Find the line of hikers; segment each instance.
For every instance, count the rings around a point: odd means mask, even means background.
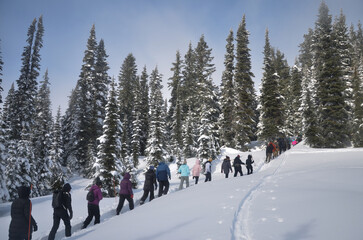
[[[287,150],[291,149],[291,145],[294,146],[299,142],[301,141],[301,138],[299,137],[293,139],[281,137],[279,138],[274,140],[270,140],[267,145],[266,148],[266,158],[265,163],[268,163],[273,159],[277,157]]]
[[[239,172],[240,176],[243,176],[242,165],[245,165],[247,169],[247,175],[249,175],[253,173],[253,168],[252,163],[253,165],[254,161],[251,154],[249,154],[247,158],[245,163],[241,161],[240,156],[241,155],[237,155],[233,162],[234,172],[234,176],[235,178],[238,174]],[[232,167],[231,160],[229,156],[226,156],[226,157],[223,162],[221,168],[221,173],[223,173],[225,174],[225,178],[228,178],[230,172],[233,173]]]
[[[31,239],[33,231],[38,231],[37,223],[31,215],[31,202],[29,198],[31,190],[30,187],[23,186],[18,188],[19,198],[14,201],[11,206],[11,222],[9,228],[9,240],[22,240]],[[65,237],[71,237],[71,220],[73,216],[71,193],[72,186],[67,182],[61,189],[53,192],[52,202],[53,212],[53,225],[47,240],[54,240],[61,221],[62,220],[65,226]],[[165,195],[169,192],[169,181],[171,178],[170,170],[167,164],[161,161],[155,171],[154,166],[150,166],[145,174],[145,180],[143,188],[143,194],[140,200],[140,205],[143,205],[148,196],[151,202],[154,198],[154,192],[159,186],[158,197]],[[97,177],[94,183],[89,190],[86,197],[87,203],[88,215],[84,221],[81,228],[86,228],[94,217],[94,224],[100,223],[100,211],[99,204],[103,197],[101,189],[102,187],[102,181]],[[134,203],[132,185],[129,173],[125,173],[121,182],[120,181],[119,201],[116,211],[116,215],[119,215],[126,199],[128,201],[130,210],[134,209]],[[247,165],[248,174],[253,173],[252,162],[253,164],[252,155],[248,155],[248,159],[246,160],[246,164],[240,160],[240,154],[235,159],[233,165],[235,169],[235,176],[239,173],[243,177],[242,165]],[[178,170],[181,175],[179,189],[182,189],[185,181],[188,188],[189,186],[189,180],[190,170],[185,160]],[[196,160],[196,162],[192,169],[192,175],[195,180],[195,184],[198,184],[199,178],[202,171],[200,160]],[[212,159],[209,159],[204,165],[205,182],[212,180],[212,172],[211,165]],[[233,173],[228,155],[222,165],[222,173],[224,171],[227,178],[230,169]],[[225,162],[229,162],[228,170],[225,172]]]

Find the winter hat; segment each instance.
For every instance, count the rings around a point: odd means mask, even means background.
[[[96,184],[97,186],[101,186],[102,185],[102,181],[98,178],[96,180]]]
[[[150,170],[154,170],[154,166],[150,166],[149,169]]]
[[[29,197],[31,189],[30,191],[30,187],[25,186],[21,186],[19,187],[18,188],[18,192],[19,198],[25,199]]]
[[[62,191],[64,192],[68,192],[72,189],[70,184],[68,183],[67,183],[63,186]]]
[[[207,161],[212,162],[212,158],[208,158],[210,159]]]

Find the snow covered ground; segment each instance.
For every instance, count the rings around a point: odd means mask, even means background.
[[[78,178],[71,179],[74,216],[72,220],[72,237],[66,239],[103,240],[119,239],[138,240],[164,239],[189,240],[214,240],[237,239],[262,240],[269,239],[287,240],[312,239],[326,240],[343,239],[356,240],[363,239],[363,149],[312,149],[300,143],[268,164],[264,165],[265,151],[257,149],[251,152],[256,163],[253,175],[233,178],[233,174],[227,179],[220,173],[221,161],[217,160],[213,162],[212,182],[204,183],[204,175],[197,186],[190,177],[191,184],[189,188],[178,191],[179,180],[176,174],[176,165],[170,165],[172,173],[171,188],[168,195],[156,199],[141,206],[137,205],[134,210],[130,211],[126,202],[121,214],[116,216],[116,209],[118,198],[105,199],[100,202],[101,216],[101,224],[91,225],[86,229],[80,230],[81,225],[87,214],[87,207],[85,186],[89,184],[90,180]],[[47,239],[52,223],[51,195],[33,199],[33,215],[38,223],[39,230],[33,234],[33,239]],[[7,239],[10,220],[10,203],[0,204],[0,239]],[[245,160],[248,153],[242,153],[232,149],[224,149],[221,159],[228,155],[233,159],[237,154],[241,154],[241,160]],[[62,222],[55,239],[64,239],[64,226]],[[135,190],[135,201],[141,198],[142,190]],[[188,165],[192,168],[196,159],[188,159]]]

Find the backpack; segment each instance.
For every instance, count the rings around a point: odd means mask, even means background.
[[[55,208],[59,208],[63,207],[63,198],[62,200],[63,195],[62,191],[57,191],[53,193],[52,202],[52,207]]]
[[[90,190],[87,194],[86,199],[87,201],[92,202],[95,200],[94,190]]]

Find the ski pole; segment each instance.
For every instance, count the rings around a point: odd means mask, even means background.
[[[28,240],[30,240],[30,236],[31,222],[31,218],[32,204],[30,200],[30,206],[29,217],[29,221],[28,236]],[[31,192],[32,190],[32,185],[31,183],[30,190]]]

